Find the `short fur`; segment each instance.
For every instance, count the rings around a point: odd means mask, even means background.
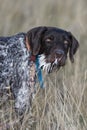
[[[16,111],[20,114],[22,114],[26,111],[25,110],[30,108],[32,99],[32,94],[34,93],[35,87],[35,80],[36,70],[33,71],[35,71],[35,75],[33,75],[33,80],[31,81],[32,78],[30,76],[30,69],[34,64],[35,66],[35,62],[31,60],[31,57],[32,55],[36,57],[38,55],[40,55],[40,66],[38,67],[45,69],[48,73],[53,71],[56,69],[60,68],[60,67],[65,65],[67,57],[67,53],[69,52],[69,54],[71,62],[74,62],[74,57],[73,57],[76,52],[79,45],[77,40],[76,39],[71,33],[64,30],[53,27],[38,27],[32,29],[26,33],[20,33],[13,36],[7,37],[0,37],[0,93],[4,93],[6,88],[6,87],[10,86],[10,88],[14,97],[15,103],[15,107]],[[30,47],[30,50],[27,49],[26,44],[26,36],[28,39],[28,43]],[[32,92],[31,87],[32,86],[33,90]],[[33,81],[33,85],[30,84],[32,84]]]

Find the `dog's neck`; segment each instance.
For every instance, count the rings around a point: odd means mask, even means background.
[[[38,54],[37,56],[35,56],[31,54],[30,59],[30,65],[32,62],[31,69],[33,69],[35,71],[36,69],[38,78],[40,85],[40,87],[43,88],[43,79],[40,65],[39,60]],[[31,50],[30,43],[27,36],[26,35],[25,41],[26,47],[29,52],[31,52]],[[35,66],[36,64],[36,68]],[[35,73],[34,72],[34,74],[35,74]],[[35,75],[34,76],[35,78]]]
[[[25,38],[25,42],[27,50],[30,52],[31,52],[30,42],[29,41],[27,35]],[[36,56],[32,55],[31,54],[30,61],[34,61],[35,63],[36,59]]]

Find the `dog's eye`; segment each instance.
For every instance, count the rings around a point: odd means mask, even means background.
[[[67,48],[69,44],[69,41],[65,40],[64,43],[65,47]]]
[[[52,36],[49,37],[45,39],[46,42],[50,42],[54,40],[54,37]]]
[[[64,42],[65,45],[68,45],[69,43],[66,39]]]
[[[69,41],[68,40],[64,40],[64,44],[65,48],[67,48],[69,44]]]
[[[52,40],[49,38],[48,38],[44,41],[49,42]]]

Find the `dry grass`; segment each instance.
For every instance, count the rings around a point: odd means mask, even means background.
[[[72,66],[68,58],[68,62],[65,68],[61,68],[58,73],[57,71],[51,75],[47,76],[44,73],[45,80],[45,84],[46,88],[41,90],[37,83],[37,93],[33,102],[33,104],[31,110],[27,115],[26,113],[22,124],[21,126],[17,117],[13,108],[13,103],[15,102],[11,99],[7,102],[2,103],[1,98],[0,101],[0,130],[2,130],[2,126],[4,130],[87,130],[87,98],[86,100],[87,94],[87,42],[86,44],[87,36],[87,25],[86,27],[87,21],[87,9],[86,4],[87,6],[87,1],[85,0],[65,0],[60,0],[62,1],[54,0],[56,1],[50,0],[43,0],[45,1],[37,0],[14,0],[3,0],[5,1],[0,0],[0,34],[3,35],[11,35],[20,32],[24,31],[28,31],[31,27],[42,25],[47,25],[60,27],[66,29],[70,31],[76,36],[80,43],[80,47],[78,52],[75,57],[75,62]]]

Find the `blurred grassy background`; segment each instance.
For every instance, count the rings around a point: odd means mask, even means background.
[[[4,0],[0,0],[0,34],[1,36],[12,35],[19,32],[26,32],[33,27],[39,26],[42,25],[54,26],[65,29],[72,32],[78,40],[80,44],[79,50],[75,57],[75,62],[72,66],[68,59],[68,61],[67,65],[62,69],[58,72],[48,76],[44,76],[47,82],[46,81],[46,85],[47,87],[43,90],[42,90],[38,88],[36,96],[33,102],[33,105],[29,114],[25,115],[24,121],[22,125],[22,127],[18,122],[15,126],[13,122],[18,119],[15,116],[14,111],[12,108],[12,101],[8,104],[7,104],[2,105],[1,101],[0,104],[0,130],[2,130],[2,126],[7,130],[7,128],[13,130],[68,130],[87,130],[87,42],[87,6],[87,0],[42,0]]]

